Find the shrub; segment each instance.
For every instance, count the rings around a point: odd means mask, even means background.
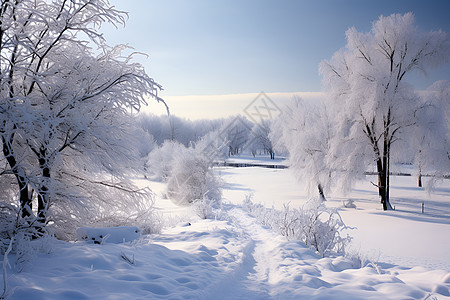
[[[158,233],[162,228],[160,216],[155,211],[153,193],[148,189],[129,188],[115,181],[114,186],[100,185],[84,181],[79,195],[73,195],[69,198],[58,198],[49,208],[49,223],[48,227],[55,235],[58,239],[67,240],[75,240],[76,236],[75,229],[81,227],[106,227],[129,226],[136,226],[140,228],[143,234]],[[96,199],[101,199],[99,194],[106,194],[110,197],[108,201],[92,201],[90,197],[84,197],[83,189],[90,189],[90,196]],[[113,183],[105,181],[104,183],[109,185]]]
[[[192,148],[184,148],[177,152],[173,160],[172,171],[167,182],[167,190],[169,198],[177,204],[180,205],[187,205],[205,199],[219,201],[221,197],[220,181],[214,173],[208,161],[203,155]]]
[[[350,228],[345,225],[337,210],[326,207],[324,203],[315,197],[309,201],[300,209],[291,209],[289,204],[284,204],[282,211],[271,208],[267,208],[260,204],[256,204],[251,201],[252,196],[246,196],[244,203],[244,208],[258,220],[261,224],[269,227],[276,231],[290,240],[300,240],[313,249],[321,256],[340,255],[345,255],[345,248],[352,239],[348,234],[344,235],[343,231]]]
[[[213,215],[213,210],[220,206],[221,194],[221,181],[212,169],[212,165],[214,158],[209,155],[218,155],[215,152],[211,153],[207,152],[209,148],[204,146],[206,140],[202,139],[198,145],[194,145],[187,147],[177,142],[167,141],[160,147],[152,151],[149,156],[148,165],[151,172],[149,174],[153,180],[159,180],[167,183],[166,191],[168,198],[178,205],[196,205],[193,208],[194,212],[202,218],[211,218]]]
[[[9,243],[14,231],[17,217],[18,211],[17,207],[5,202],[0,202],[0,254],[4,254],[4,253],[8,247]]]
[[[154,149],[148,156],[148,160],[146,164],[147,174],[146,174],[150,179],[165,182],[167,181],[172,172],[173,162],[174,158],[177,154],[182,152],[185,147],[181,144],[177,142],[168,140],[163,143],[160,147]]]

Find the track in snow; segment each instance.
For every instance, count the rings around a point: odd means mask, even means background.
[[[258,224],[256,219],[239,206],[229,205],[226,209],[234,226],[242,233],[242,239],[247,242],[240,265],[221,284],[210,296],[222,299],[369,299],[423,299],[430,296],[438,296],[448,300],[450,274],[446,275],[444,271],[430,271],[429,276],[425,278],[422,269],[408,269],[392,266],[385,270],[374,264],[361,268],[353,268],[351,260],[342,257],[332,258],[322,258],[306,247],[300,242],[287,240],[270,229]],[[436,285],[436,281],[442,281]]]

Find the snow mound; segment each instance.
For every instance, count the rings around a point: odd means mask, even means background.
[[[39,254],[27,268],[20,273],[9,270],[11,275],[8,281],[9,292],[7,299],[13,300],[22,299],[160,299],[211,299],[217,286],[235,270],[242,260],[242,251],[247,242],[240,237],[227,222],[203,220],[186,227],[179,226],[166,230],[162,235],[144,236],[132,243],[107,243],[101,246],[85,243],[71,243],[59,241],[54,242],[52,254]],[[11,261],[15,260],[15,254],[10,254]]]
[[[130,242],[140,238],[141,231],[138,227],[132,226],[121,226],[117,227],[107,227],[103,228],[83,227],[78,228],[76,232],[77,234],[77,239],[80,241],[84,241],[93,242],[94,244],[115,243],[115,244],[119,243]]]

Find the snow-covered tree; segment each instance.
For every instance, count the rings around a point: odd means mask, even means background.
[[[220,138],[228,143],[229,156],[234,155],[240,154],[248,143],[252,126],[252,124],[247,118],[240,116],[235,117],[231,117],[226,120],[220,130]]]
[[[331,59],[320,64],[320,70],[328,96],[334,100],[333,110],[336,114],[336,127],[339,138],[335,139],[337,143],[333,148],[336,161],[349,177],[360,176],[367,170],[367,166],[375,162],[378,175],[377,185],[384,211],[390,209],[389,194],[389,163],[393,143],[402,136],[402,130],[414,123],[414,112],[418,104],[418,96],[406,81],[409,74],[417,70],[424,71],[437,66],[449,58],[449,36],[441,31],[422,32],[415,27],[413,13],[402,14],[394,14],[387,17],[382,16],[374,23],[370,32],[362,33],[353,28],[346,31],[347,43],[345,48],[336,52]]]
[[[186,205],[207,199],[212,201],[217,202],[221,199],[221,195],[220,182],[217,176],[213,172],[209,159],[205,156],[203,152],[199,152],[196,148],[183,146],[174,154],[170,176],[167,181],[167,193],[170,199],[179,205]]]
[[[271,120],[265,119],[267,120],[261,120],[261,122],[254,124],[251,130],[248,147],[254,156],[258,150],[262,150],[262,153],[269,154],[271,159],[275,159],[275,151],[271,140],[269,136],[271,131]]]
[[[130,125],[132,112],[139,110],[149,96],[161,100],[156,94],[160,87],[145,72],[142,66],[132,62],[131,57],[122,55],[126,46],[107,47],[99,29],[102,23],[123,24],[125,15],[103,0],[41,1],[2,1],[0,8],[0,67],[1,92],[0,105],[0,132],[4,159],[7,163],[8,172],[15,177],[21,217],[27,218],[34,217],[33,200],[37,199],[37,216],[40,224],[47,223],[48,211],[65,211],[68,218],[82,216],[87,199],[95,199],[98,204],[111,198],[111,194],[96,194],[103,188],[128,195],[123,198],[137,200],[136,191],[125,178],[125,174],[133,165],[137,152],[133,147]],[[99,47],[96,55],[89,46],[89,41]],[[99,214],[109,215],[106,209]]]
[[[188,147],[191,143],[195,143],[208,133],[219,129],[222,125],[224,121],[223,119],[208,120],[195,120],[193,121],[188,119],[180,118],[174,115],[166,116],[168,115],[159,116],[148,114],[140,114],[138,118],[139,126],[145,131],[152,135],[156,143],[160,146],[167,140],[177,141]]]
[[[151,114],[140,113],[137,118],[137,122],[138,126],[142,128],[142,129],[153,137],[153,139],[158,146],[160,146],[167,140],[171,140],[170,131],[170,126],[167,116],[162,117]]]
[[[330,187],[332,174],[330,164],[331,159],[330,146],[331,139],[333,135],[329,117],[325,105],[321,102],[307,102],[299,98],[295,98],[286,106],[282,116],[276,120],[270,137],[275,141],[277,148],[286,148],[289,152],[289,164],[299,178],[303,181],[308,183],[310,191],[317,188],[321,199],[325,200],[324,190]]]
[[[163,182],[167,182],[168,179],[172,172],[173,160],[177,153],[182,151],[183,145],[175,141],[167,140],[160,146],[156,148],[148,155],[148,159],[146,163],[147,169],[146,174],[150,179]]]
[[[212,165],[216,161],[223,161],[227,158],[229,154],[228,149],[228,141],[221,138],[220,133],[218,128],[209,132],[203,136],[195,143],[195,147],[196,151],[201,152]]]
[[[421,104],[415,112],[415,116],[417,121],[415,125],[412,129],[411,136],[410,147],[416,150],[415,163],[418,168],[418,185],[422,188],[422,175],[425,174],[431,176],[429,188],[435,181],[449,175],[450,163],[450,82],[443,80],[434,83],[423,95]]]

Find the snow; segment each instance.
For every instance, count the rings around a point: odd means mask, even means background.
[[[139,185],[149,185],[155,193],[158,212],[172,224],[157,235],[144,235],[130,242],[96,244],[84,242],[50,242],[51,252],[37,254],[20,272],[8,267],[8,299],[423,299],[427,297],[437,299],[450,299],[450,259],[447,253],[450,248],[450,181],[444,181],[433,194],[428,195],[424,190],[415,187],[415,177],[393,177],[391,197],[397,211],[383,212],[375,190],[369,181],[358,184],[348,196],[337,194],[328,195],[327,205],[339,208],[346,225],[358,227],[350,232],[355,238],[351,248],[365,261],[360,268],[353,259],[342,257],[320,257],[301,242],[287,240],[261,224],[242,207],[242,202],[248,193],[253,193],[253,201],[277,208],[289,202],[292,207],[299,207],[308,200],[307,191],[295,179],[290,170],[251,167],[243,168],[220,167],[216,169],[225,182],[223,210],[218,220],[201,220],[195,217],[188,207],[178,207],[163,197],[163,183],[139,180]],[[355,208],[342,208],[342,200],[354,199]],[[421,202],[425,200],[425,214],[421,213]],[[16,255],[10,254],[10,262],[14,261]]]
[[[133,241],[139,238],[141,234],[141,230],[134,226],[121,226],[117,227],[96,228],[88,227],[81,227],[76,230],[78,240],[81,241],[91,242],[91,240],[94,244],[109,243],[117,243],[128,242]]]
[[[450,270],[450,257],[448,253],[450,246],[450,180],[447,180],[431,194],[420,188],[416,188],[416,178],[412,176],[393,176],[391,180],[391,200],[397,211],[387,212],[382,211],[378,198],[377,191],[369,181],[358,183],[350,194],[346,196],[338,193],[329,195],[327,205],[331,207],[342,207],[345,200],[352,199],[357,207],[353,209],[340,208],[340,213],[346,225],[357,228],[350,232],[354,239],[351,251],[358,252],[367,259],[411,267],[419,266],[428,268]],[[268,169],[253,167],[236,169],[226,168],[220,170],[229,189],[224,191],[224,197],[237,204],[249,193],[253,193],[255,202],[281,209],[284,203],[289,203],[291,207],[301,207],[309,199],[308,194],[304,187],[296,181],[293,172],[288,169]],[[425,214],[421,213],[421,203],[425,202]]]

